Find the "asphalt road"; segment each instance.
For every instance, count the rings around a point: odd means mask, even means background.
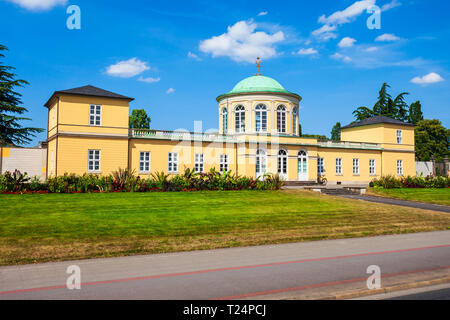
[[[388,204],[416,208],[427,210],[430,210],[443,212],[450,213],[450,206],[446,206],[442,205],[427,203],[405,200],[374,196],[364,195],[337,195],[339,196],[347,198],[360,200],[372,202]]]
[[[19,266],[0,267],[0,299],[220,299],[263,298],[275,294],[329,286],[344,283],[366,283],[368,266],[375,265],[380,267],[383,279],[399,275],[411,275],[434,270],[450,270],[450,231],[434,232],[353,239],[336,240],[215,250],[76,261]],[[73,265],[79,266],[81,273],[81,290],[68,290],[65,282],[69,276],[66,272],[67,268]]]

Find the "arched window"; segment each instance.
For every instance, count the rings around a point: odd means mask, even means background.
[[[286,133],[286,107],[283,105],[281,105],[277,107],[277,127],[278,133]]]
[[[235,108],[235,132],[237,133],[241,133],[245,132],[245,107],[241,105],[240,105]]]
[[[256,123],[255,124],[255,128],[256,132],[267,131],[267,108],[264,104],[260,104],[256,106],[255,111],[255,119]]]
[[[278,174],[283,177],[286,177],[287,173],[287,168],[288,156],[286,151],[284,150],[280,150],[278,153]]]
[[[266,165],[267,159],[266,152],[263,150],[258,149],[256,153],[256,177],[260,177],[264,175],[266,171]]]
[[[227,108],[222,108],[221,114],[222,120],[222,129],[223,134],[227,134],[228,128],[228,113]]]
[[[295,107],[293,110],[293,117],[292,121],[293,119],[292,128],[292,134],[295,135],[296,135],[297,129],[297,110]]]

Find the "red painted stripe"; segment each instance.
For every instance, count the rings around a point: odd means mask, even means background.
[[[407,252],[424,250],[448,247],[450,247],[450,245],[439,245],[437,246],[432,246],[417,248],[395,250],[378,252],[356,254],[340,256],[317,258],[305,259],[283,262],[278,262],[256,265],[242,266],[223,268],[202,270],[196,271],[167,274],[129,278],[107,280],[101,281],[95,281],[82,283],[81,286],[94,285],[99,285],[113,283],[154,279],[161,278],[181,276],[191,275],[215,272],[228,271],[256,268],[293,264],[308,262],[313,262],[330,260],[345,259],[357,257],[377,255]],[[29,292],[66,288],[66,285],[55,285],[57,286],[40,287],[38,288],[22,289],[0,292],[0,295]]]
[[[250,293],[231,296],[212,299],[208,300],[229,300],[240,299],[258,296],[289,292],[294,291],[301,291],[301,290],[318,288],[357,282],[362,281],[366,281],[368,277],[363,277],[361,278],[357,278],[349,279],[338,281],[322,283],[308,285],[295,287],[278,289],[262,291]],[[440,267],[425,269],[402,272],[387,274],[381,276],[381,278],[386,278],[403,275],[425,272],[441,270],[450,269],[450,266],[444,266]]]

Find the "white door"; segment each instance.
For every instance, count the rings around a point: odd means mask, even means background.
[[[266,172],[266,155],[265,151],[261,150],[258,150],[256,154],[256,178],[263,177]]]
[[[308,179],[308,160],[307,153],[304,151],[300,151],[298,154],[298,180],[301,181],[307,181]]]
[[[287,170],[288,157],[287,152],[284,150],[280,150],[278,154],[278,171],[279,176],[285,180],[287,180],[288,176],[288,168]]]

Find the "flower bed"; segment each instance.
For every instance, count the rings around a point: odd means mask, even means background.
[[[16,170],[14,173],[7,172],[0,176],[0,193],[7,194],[14,194],[35,193],[39,194],[54,193],[67,193],[120,192],[187,192],[206,190],[278,190],[283,186],[284,182],[278,175],[266,175],[260,179],[254,179],[243,176],[239,176],[230,172],[220,173],[213,169],[206,173],[196,173],[190,169],[186,169],[184,173],[179,175],[171,176],[162,172],[153,173],[150,178],[143,179],[135,175],[134,171],[120,169],[107,176],[103,176],[91,174],[78,175],[74,174],[65,174],[62,176],[48,178],[46,182],[42,182],[37,178],[29,178],[26,173],[22,173]]]

